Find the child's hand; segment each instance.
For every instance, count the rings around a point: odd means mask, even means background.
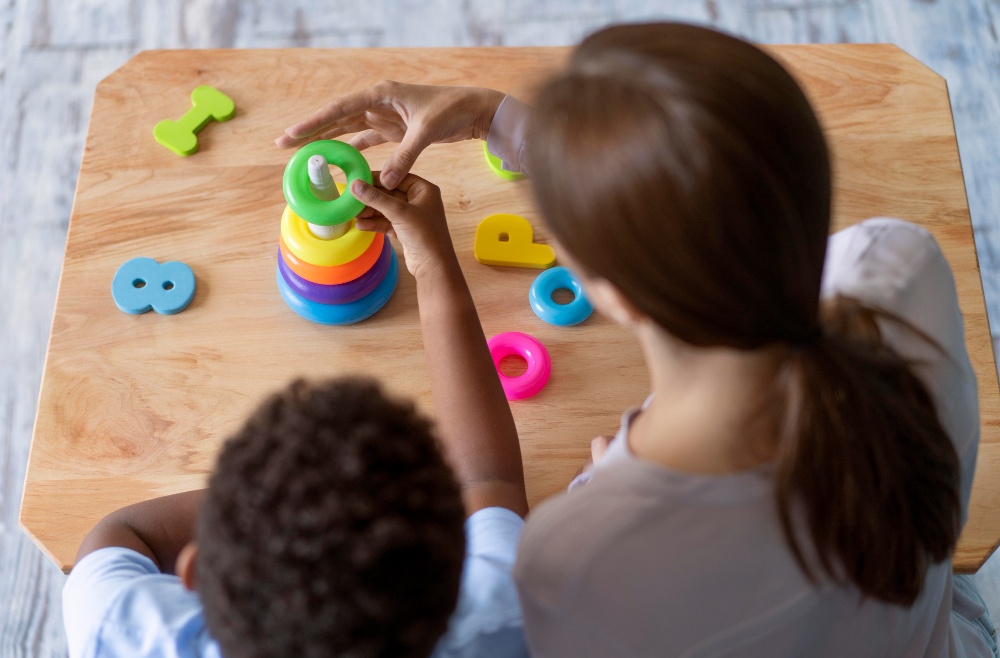
[[[360,150],[387,142],[399,142],[400,146],[384,165],[382,181],[385,189],[394,189],[409,172],[419,154],[429,145],[436,142],[452,142],[477,138],[485,140],[496,111],[505,95],[501,92],[484,88],[416,85],[383,80],[369,88],[334,100],[304,120],[288,128],[275,142],[281,148],[295,147],[316,139],[332,139],[348,133],[358,133],[347,142]]]
[[[413,174],[406,174],[395,190],[388,190],[380,184],[381,172],[373,172],[375,187],[359,180],[354,181],[351,186],[351,193],[368,207],[358,214],[356,226],[361,230],[394,234],[402,246],[407,269],[416,277],[443,264],[451,265],[457,262],[447,225],[440,190],[437,186]]]

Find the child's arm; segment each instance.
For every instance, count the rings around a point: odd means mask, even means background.
[[[150,558],[163,573],[173,573],[179,551],[193,539],[197,508],[205,490],[196,490],[153,499],[120,509],[106,516],[85,537],[76,555],[76,563],[94,551],[109,547],[121,547],[134,550]]]
[[[486,343],[474,303],[451,242],[439,188],[412,174],[405,176],[393,192],[354,181],[351,192],[370,207],[376,216],[358,220],[358,228],[364,230],[393,231],[402,245],[407,268],[416,278],[419,311],[439,435],[463,489],[467,515],[490,506],[506,507],[523,516],[528,510],[517,431]]]

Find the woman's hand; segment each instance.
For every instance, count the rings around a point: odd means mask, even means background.
[[[574,477],[577,477],[592,470],[595,463],[601,459],[606,451],[608,446],[613,439],[611,436],[602,435],[594,438],[591,442],[591,456],[586,460],[584,464],[577,472]]]
[[[399,146],[384,164],[382,171],[382,186],[388,190],[395,189],[409,172],[420,153],[430,144],[438,142],[452,142],[476,138],[485,139],[496,111],[505,96],[502,92],[484,88],[417,85],[383,80],[369,88],[334,100],[306,119],[288,128],[275,142],[281,148],[295,147],[316,139],[332,139],[348,133],[357,133],[347,142],[359,150],[387,142],[399,142]]]
[[[350,190],[353,195],[367,206],[358,216],[356,226],[360,230],[394,234],[402,246],[407,269],[416,277],[441,265],[458,265],[447,224],[440,189],[435,185],[413,174],[407,174],[393,191],[385,188],[380,182],[384,172],[373,172],[374,186],[357,179],[353,182]]]

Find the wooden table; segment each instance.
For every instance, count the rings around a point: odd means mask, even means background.
[[[219,445],[263,395],[294,378],[359,372],[382,379],[390,390],[430,408],[413,281],[404,271],[391,302],[371,320],[348,328],[318,327],[296,316],[281,300],[274,281],[283,167],[290,155],[271,144],[284,128],[333,97],[387,78],[426,83],[485,85],[529,98],[532,84],[563,61],[568,50],[544,48],[420,50],[340,50],[170,51],[141,53],[98,85],[73,209],[20,516],[25,531],[63,570],[69,570],[81,538],[103,515],[126,504],[202,486]],[[956,570],[973,571],[988,557],[1000,539],[1000,395],[945,81],[895,47],[878,45],[773,47],[806,87],[829,133],[835,158],[837,227],[877,215],[899,216],[920,223],[936,235],[955,272],[971,358],[978,374],[983,432],[969,518],[955,557]],[[536,319],[527,303],[527,290],[536,272],[479,265],[472,256],[472,240],[477,222],[493,212],[511,212],[532,218],[539,242],[547,239],[524,182],[505,182],[486,169],[479,141],[428,148],[413,171],[441,185],[456,246],[488,336],[506,330],[530,331],[548,346],[555,365],[549,386],[533,399],[511,404],[521,435],[529,498],[534,503],[562,489],[589,451],[590,437],[615,431],[622,410],[643,400],[649,386],[635,340],[600,316],[574,328],[553,328]],[[127,315],[114,308],[109,285],[121,262],[139,256],[188,262],[198,278],[198,292],[191,307],[177,316]],[[152,125],[164,118],[178,119],[188,108],[191,88],[210,83],[235,99],[237,118],[202,130],[198,154],[182,159],[152,139]],[[373,168],[379,168],[390,150],[384,146],[367,153]]]

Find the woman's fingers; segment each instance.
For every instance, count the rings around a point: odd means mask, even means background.
[[[381,171],[381,181],[384,188],[393,189],[407,176],[420,153],[433,141],[420,124],[413,122],[407,129],[403,136],[399,146],[386,162]]]
[[[368,129],[357,134],[346,141],[349,145],[361,151],[371,147],[385,143],[389,140],[377,130],[373,129]]]
[[[345,134],[359,132],[368,129],[369,125],[363,121],[355,121],[350,123],[344,123],[327,130],[319,135],[318,139],[333,139]]]
[[[381,101],[381,91],[377,85],[336,99],[327,104],[302,121],[291,126],[285,130],[285,134],[293,140],[300,140],[310,137],[336,123],[354,115],[358,115],[373,107],[377,106]]]
[[[347,134],[369,132],[365,140],[351,139],[347,142],[360,150],[389,141],[397,141],[406,131],[406,127],[397,114],[386,115],[371,111],[367,111],[362,114],[350,116],[325,127],[323,132],[302,138],[295,139],[285,134],[275,140],[275,144],[282,148],[296,147],[318,139],[335,139]],[[373,135],[378,135],[380,139],[373,139]]]
[[[597,462],[603,455],[612,439],[612,437],[602,435],[594,438],[591,442],[591,457],[593,462]]]
[[[285,133],[274,140],[275,145],[279,148],[284,149],[293,148],[307,141],[307,139],[293,139]]]

